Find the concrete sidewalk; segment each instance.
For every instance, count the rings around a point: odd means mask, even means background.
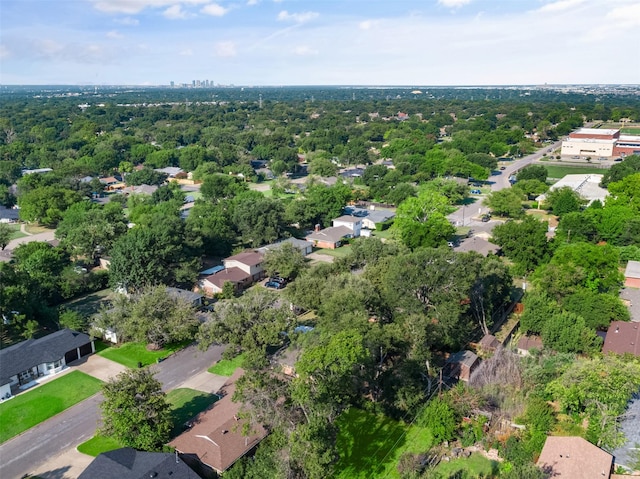
[[[214,374],[204,371],[191,377],[179,386],[179,388],[188,388],[212,394],[216,394],[229,378],[224,376]]]

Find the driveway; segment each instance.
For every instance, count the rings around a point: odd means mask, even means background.
[[[105,382],[127,369],[125,366],[103,357],[96,354],[92,354],[69,364],[73,369],[81,371]]]
[[[46,463],[42,465],[34,471],[33,475],[42,479],[76,479],[86,468],[92,462],[94,458],[79,452],[74,448],[68,450],[57,456],[49,459]]]
[[[216,394],[229,378],[226,377],[204,371],[196,375],[192,376],[179,386],[179,388],[188,388],[207,393]]]

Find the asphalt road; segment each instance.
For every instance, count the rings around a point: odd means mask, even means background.
[[[492,191],[498,191],[510,187],[509,177],[515,174],[521,169],[535,161],[543,158],[544,154],[548,154],[548,149],[554,151],[561,147],[561,141],[548,145],[534,153],[509,163],[504,170],[499,170],[487,180],[490,182]],[[458,226],[473,226],[475,232],[482,231],[490,231],[494,225],[494,220],[488,223],[483,223],[480,218],[485,213],[489,212],[489,208],[481,204],[485,196],[477,196],[475,202],[464,206],[460,208],[448,216],[449,220]]]
[[[99,405],[104,397],[99,393],[41,424],[10,440],[0,446],[0,478],[5,479],[21,478],[52,458],[85,441],[94,435],[99,419]],[[153,367],[158,371],[156,377],[162,382],[164,391],[168,391],[181,385],[187,378],[208,368],[221,357],[224,346],[213,346],[203,353],[194,346],[190,346]]]

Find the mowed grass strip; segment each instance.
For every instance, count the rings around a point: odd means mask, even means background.
[[[403,453],[419,453],[428,451],[432,445],[433,439],[431,431],[427,428],[415,426],[410,426],[381,415],[375,415],[355,408],[351,408],[340,416],[337,421],[339,429],[337,440],[337,448],[340,452],[340,459],[336,467],[336,476],[340,479],[362,479],[374,477],[400,478],[397,468],[398,462]]]
[[[10,400],[0,404],[0,444],[91,396],[100,390],[102,382],[99,380],[79,371],[73,371],[27,392],[21,394]]]
[[[104,436],[97,434],[77,447],[78,451],[87,455],[94,457],[98,456],[101,453],[110,451],[124,447],[120,442],[113,438]]]
[[[241,354],[229,360],[225,359],[219,361],[208,369],[208,372],[222,376],[230,377],[234,373],[236,369],[240,367],[245,355]]]
[[[219,396],[187,388],[180,388],[170,391],[167,395],[167,401],[171,407],[174,427],[171,433],[172,438],[177,436],[185,430],[184,424],[219,400]]]
[[[158,359],[164,358],[189,345],[190,341],[184,342],[165,345],[163,349],[155,351],[148,350],[145,343],[125,343],[119,346],[113,346],[98,352],[96,354],[111,360],[130,368],[137,368],[139,363],[145,366],[156,363]]]
[[[569,174],[603,174],[607,171],[605,168],[601,168],[585,166],[571,166],[549,165],[543,165],[547,170],[548,174],[548,178],[561,179],[565,176]]]

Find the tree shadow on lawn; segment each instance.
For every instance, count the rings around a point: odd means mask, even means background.
[[[340,430],[336,444],[341,457],[337,467],[339,478],[363,478],[378,477],[385,471],[387,463],[395,458],[391,451],[402,447],[406,440],[406,427],[398,422],[383,416],[374,415],[351,407],[338,421]]]
[[[171,413],[174,425],[170,435],[172,439],[179,435],[183,432],[188,429],[187,423],[195,423],[194,419],[199,413],[208,409],[221,398],[215,394],[201,393],[174,409],[173,408]]]

